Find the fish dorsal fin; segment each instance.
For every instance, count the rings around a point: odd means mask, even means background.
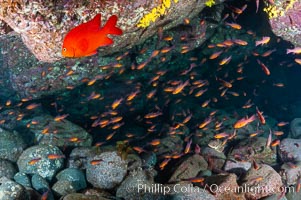
[[[101,26],[101,14],[97,14],[91,21],[87,22],[89,29],[95,30],[99,30]]]

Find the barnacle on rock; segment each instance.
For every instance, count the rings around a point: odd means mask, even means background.
[[[171,0],[163,0],[162,4],[154,8],[148,13],[143,16],[137,25],[137,27],[145,28],[149,26],[151,22],[155,22],[159,17],[165,15],[168,8],[169,9],[171,5]],[[174,0],[175,3],[178,3],[178,0]]]

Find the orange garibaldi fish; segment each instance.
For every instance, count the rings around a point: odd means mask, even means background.
[[[82,57],[89,56],[93,55],[97,53],[97,48],[103,46],[107,46],[113,44],[113,40],[106,36],[109,34],[116,35],[121,35],[122,31],[120,28],[116,27],[117,17],[116,15],[112,15],[108,20],[106,24],[101,28],[101,14],[97,14],[93,19],[85,23],[79,25],[68,32],[64,39],[62,49],[62,55],[65,57]]]

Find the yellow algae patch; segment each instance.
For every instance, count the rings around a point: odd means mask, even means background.
[[[207,0],[205,3],[206,6],[211,7],[214,5],[215,5],[215,1],[213,0]]]
[[[162,4],[154,8],[148,13],[143,16],[137,25],[137,27],[145,28],[149,26],[151,22],[155,22],[159,17],[165,15],[167,10],[168,9],[170,8],[172,0],[167,0],[163,0]],[[178,3],[178,0],[173,0],[175,2],[173,3]]]
[[[284,15],[287,10],[291,9],[296,1],[297,0],[290,0],[286,1],[283,1],[273,5],[270,4],[263,9],[268,15],[270,19],[273,18],[280,17]]]
[[[280,9],[278,9],[278,7],[274,5],[270,5],[268,6],[263,9],[268,15],[270,19],[273,18],[279,17],[284,15],[284,11]]]

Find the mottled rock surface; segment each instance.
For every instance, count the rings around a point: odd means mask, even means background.
[[[237,176],[234,174],[217,174],[219,175],[214,175],[206,178],[205,181],[206,185],[206,189],[215,194],[215,198],[218,200],[232,199],[236,199],[245,200],[245,198],[243,194],[238,191],[238,189]]]
[[[275,4],[271,5],[267,5],[265,9],[270,19],[270,23],[272,30],[277,36],[281,37],[286,40],[290,41],[292,43],[297,46],[300,46],[301,36],[301,16],[300,18],[301,1],[299,0],[292,0],[290,1],[275,1]],[[267,1],[266,4],[268,4]]]
[[[250,162],[244,161],[237,161],[235,162],[231,160],[227,160],[223,168],[224,168],[224,170],[229,172],[234,173],[237,175],[240,175],[245,173],[251,168],[252,164]]]
[[[154,182],[150,176],[144,171],[140,169],[136,171],[132,171],[125,179],[117,189],[116,194],[117,198],[132,199],[145,199],[149,198],[150,199],[159,198],[160,194],[159,194],[148,192],[147,188],[151,188],[154,183]]]
[[[84,129],[77,125],[65,119],[57,121],[50,115],[44,114],[45,115],[38,116],[33,118],[32,121],[37,121],[38,124],[31,126],[30,130],[34,133],[39,144],[48,144],[60,147],[85,146],[91,146],[92,142],[92,136],[87,133]]]
[[[0,199],[3,200],[16,200],[14,199],[23,200],[29,200],[29,197],[24,187],[21,185],[11,180],[4,177],[3,177],[1,178],[0,179]]]
[[[237,145],[232,150],[229,155],[232,158],[238,158],[241,160],[252,162],[253,158],[257,163],[263,162],[271,165],[276,164],[276,158],[277,158],[275,149],[270,147],[266,147],[267,138],[263,137],[256,137],[249,139],[243,140]]]
[[[0,159],[0,177],[5,177],[11,179],[12,179],[17,172],[17,171],[14,165],[10,161],[6,160]]]
[[[23,152],[20,156],[17,162],[18,166],[20,172],[23,172],[27,174],[37,174],[44,178],[48,179],[46,180],[51,180],[58,171],[60,169],[63,167],[64,160],[64,156],[58,147],[45,145],[37,145],[29,148],[24,151]],[[54,159],[50,159],[49,156],[50,155],[61,156],[59,157]]]
[[[85,186],[87,186],[84,173],[78,169],[72,168],[67,168],[60,172],[56,175],[56,178],[58,181],[54,183],[53,187],[52,185],[52,190],[57,194],[61,196],[76,192],[87,187]]]
[[[126,161],[121,159],[121,157],[116,153],[118,152],[105,152],[91,158],[87,167],[86,172],[87,181],[93,185],[94,187],[104,189],[110,189],[114,188],[117,184],[121,183],[125,176],[127,171],[127,163]],[[99,163],[95,164],[91,164],[91,161],[99,161]]]
[[[208,163],[210,168],[215,169],[221,169],[223,166],[226,160],[226,158],[225,154],[214,149],[209,147],[205,147],[202,152],[202,154]]]
[[[282,140],[279,149],[279,153],[281,158],[283,162],[294,162],[301,161],[301,139],[296,139],[286,138]]]
[[[285,163],[281,166],[281,169],[279,173],[281,176],[284,184],[285,183],[287,185],[293,185],[297,183],[299,175],[300,177],[301,175],[301,163],[299,162],[295,163],[289,162]]]
[[[165,1],[170,5],[166,6],[166,11],[163,18],[158,18],[155,22],[151,22],[150,27],[147,29],[136,27],[143,16],[151,12],[152,9],[159,7],[162,2],[156,1],[152,2],[144,1],[103,1],[99,2],[79,1],[52,1],[45,3],[36,0],[34,1],[19,1],[15,4],[9,3],[2,3],[0,11],[0,18],[4,21],[15,31],[21,35],[23,41],[35,56],[40,60],[50,62],[56,61],[61,58],[60,54],[63,38],[68,31],[73,27],[89,20],[98,13],[102,13],[102,23],[104,24],[108,17],[114,14],[119,16],[118,24],[124,31],[123,36],[114,38],[115,44],[111,47],[107,47],[103,53],[107,53],[119,51],[119,49],[132,47],[135,44],[139,43],[155,33],[157,28],[163,24],[166,28],[170,28],[182,22],[185,17],[193,17],[204,8],[204,1],[199,2],[193,1]]]
[[[27,188],[31,187],[31,181],[28,175],[24,173],[19,172],[15,174],[14,177],[15,183],[16,181],[19,185],[20,184],[25,187],[29,187]]]
[[[169,182],[176,182],[187,179],[196,177],[199,172],[207,169],[208,165],[206,161],[201,155],[195,154],[191,156],[190,156],[184,160],[179,164],[169,180]]]
[[[261,164],[259,168],[259,169],[250,168],[250,169],[244,177],[241,186],[245,188],[248,188],[248,191],[245,191],[245,197],[249,199],[258,199],[274,194],[281,194],[280,189],[283,185],[281,178],[281,177],[273,168],[268,165],[264,164]]]
[[[179,138],[181,137],[176,136],[174,137],[168,137],[162,138],[160,143],[157,147],[157,153],[156,151],[157,156],[162,156],[166,154],[170,154],[175,153],[173,154],[180,153],[182,151],[183,141]]]
[[[290,125],[290,129],[292,138],[297,139],[299,139],[301,136],[301,118],[295,118],[295,119],[291,121]]]
[[[89,147],[77,147],[73,149],[69,156],[68,163],[68,167],[71,168],[86,169],[86,168],[88,164],[88,157],[90,157],[94,155],[96,153]]]
[[[0,144],[0,158],[9,160],[13,162],[16,162],[18,158],[26,146],[26,145],[21,136],[18,132],[14,131],[13,132],[7,131],[1,128],[0,129],[0,139],[1,137]]]
[[[73,194],[69,194],[62,198],[62,200],[110,200],[110,198],[101,197],[96,195],[87,195],[79,193],[71,193]]]

